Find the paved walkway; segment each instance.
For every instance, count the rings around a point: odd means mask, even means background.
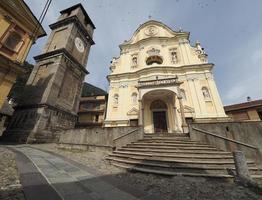
[[[104,177],[93,169],[84,168],[81,165],[60,156],[42,151],[28,146],[18,146],[14,148],[14,149],[22,153],[28,157],[38,170],[45,178],[49,184],[54,190],[59,195],[52,194],[52,199],[79,200],[121,200],[135,200],[142,199],[144,200],[149,199],[153,200],[155,198],[135,189],[131,186],[115,182],[112,178],[108,177]],[[37,195],[47,195],[44,193],[53,192],[49,190],[44,190]],[[41,179],[40,184],[44,181]]]

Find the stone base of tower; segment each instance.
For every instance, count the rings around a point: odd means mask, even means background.
[[[74,128],[77,118],[77,116],[73,114],[48,105],[36,105],[34,106],[29,106],[32,108],[18,108],[15,112],[9,126],[5,132],[2,139],[7,142],[24,143],[47,143],[54,142],[58,141],[59,137],[59,133],[60,131]]]

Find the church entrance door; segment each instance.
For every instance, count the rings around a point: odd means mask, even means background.
[[[166,111],[153,111],[153,117],[154,131],[157,133],[169,132],[167,130],[167,126]]]

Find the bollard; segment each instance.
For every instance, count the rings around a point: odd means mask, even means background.
[[[249,183],[253,182],[251,176],[250,176],[246,160],[244,153],[241,151],[234,151],[233,154],[234,160],[236,171],[237,176],[242,183]]]

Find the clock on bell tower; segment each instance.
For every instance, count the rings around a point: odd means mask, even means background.
[[[16,134],[16,128],[19,127],[19,131],[23,139],[27,142],[44,142],[54,140],[56,130],[75,128],[74,127],[77,117],[78,106],[80,100],[82,87],[85,75],[89,73],[85,67],[87,63],[90,48],[94,43],[92,38],[95,27],[85,10],[81,4],[77,4],[60,12],[61,14],[57,22],[50,25],[52,31],[44,48],[42,54],[35,57],[36,63],[24,89],[24,96],[16,109],[8,131],[11,134]],[[16,120],[22,118],[23,124],[17,124],[22,120]]]
[[[89,54],[90,46],[94,44],[92,38],[95,27],[86,12],[83,8],[81,4],[77,4],[77,5],[70,8],[64,10],[60,12],[61,14],[56,23],[50,25],[52,32],[44,49],[43,53],[51,52],[57,50],[64,50],[69,53],[84,66],[86,65],[88,54]]]

